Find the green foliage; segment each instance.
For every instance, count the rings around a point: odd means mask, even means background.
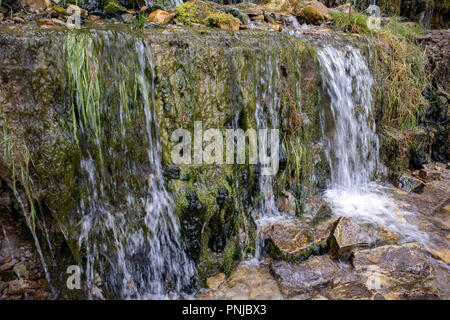
[[[336,25],[346,32],[355,33],[366,33],[370,32],[367,26],[367,22],[368,16],[364,14],[354,11],[353,10],[350,14],[346,13],[338,12],[330,12],[333,20]]]
[[[412,128],[416,126],[418,115],[423,111],[427,104],[422,94],[425,87],[429,85],[429,80],[425,70],[426,62],[425,52],[422,47],[418,46],[414,40],[416,35],[422,33],[423,29],[416,24],[408,23],[400,23],[397,18],[393,18],[389,24],[376,33],[372,42],[374,50],[374,66],[375,74],[379,75],[379,80],[381,85],[376,88],[379,101],[382,106],[381,122],[387,126],[396,126],[400,128]]]

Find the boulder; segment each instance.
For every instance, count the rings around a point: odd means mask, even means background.
[[[225,30],[231,30],[235,31],[239,30],[240,20],[236,18],[231,14],[222,12],[218,10],[212,5],[199,0],[194,0],[183,3],[175,9],[178,15],[177,20],[185,24],[189,25],[198,24],[205,25],[211,27],[218,27]]]
[[[327,19],[331,19],[331,17],[329,11],[330,9],[321,2],[320,2],[316,0],[312,0],[314,1],[309,1],[305,2],[306,5],[312,7],[325,17]]]
[[[311,6],[308,6],[304,8],[297,14],[297,20],[302,24],[320,25],[325,22],[325,18],[318,10]]]
[[[44,27],[66,27],[67,25],[66,23],[58,19],[54,18],[49,19],[43,18],[44,19],[39,19],[35,22],[37,22],[39,26]]]
[[[278,210],[293,215],[295,215],[296,211],[296,200],[294,196],[290,192],[286,192],[280,196],[277,200],[277,204]],[[280,25],[273,25],[273,27],[275,31],[279,31],[280,29]]]
[[[270,246],[271,255],[275,258],[280,258],[284,260],[295,261],[300,261],[304,260],[313,254],[320,254],[326,251],[327,247],[327,237],[311,228],[305,229],[301,229],[293,224],[280,222],[270,226],[267,232],[267,236]]]
[[[354,252],[353,264],[355,271],[367,278],[370,283],[375,284],[378,290],[382,287],[392,287],[400,285],[407,285],[430,279],[434,276],[434,270],[419,243],[408,243],[401,245],[388,245],[371,249],[362,250]]]
[[[332,227],[329,238],[330,254],[331,258],[343,257],[347,257],[351,251],[353,249],[359,246],[368,245],[368,236],[359,225],[352,221],[351,219],[344,216],[340,218],[333,222]]]
[[[18,0],[13,1],[16,2],[16,7],[23,8],[28,11],[31,12],[35,13],[43,11],[49,6],[51,5],[51,4],[50,0]]]
[[[225,281],[225,275],[224,273],[220,273],[212,277],[207,278],[206,280],[206,284],[208,288],[213,290],[217,290],[221,284]]]
[[[243,300],[255,299],[264,300],[279,300],[283,298],[276,281],[271,277],[269,269],[267,266],[255,266],[242,264],[241,262],[231,274],[228,279],[223,282],[215,289],[205,291],[198,296],[197,299],[204,300],[210,299],[219,300],[234,300],[238,299]]]
[[[271,271],[278,283],[281,290],[286,296],[290,297],[297,294],[301,294],[321,285],[324,285],[331,282],[337,276],[339,269],[338,264],[329,258],[328,254],[311,258],[299,264],[293,264],[283,261],[279,261],[271,264],[270,267]]]
[[[165,24],[169,22],[176,14],[175,12],[171,12],[162,10],[161,9],[157,9],[148,16],[148,22],[153,23],[161,24]]]
[[[352,281],[354,282],[350,282],[339,284],[335,287],[330,290],[329,294],[332,300],[366,300],[374,298],[371,290],[369,290],[365,284],[357,281]]]
[[[423,180],[429,182],[427,181],[440,180],[441,178],[441,172],[440,172],[437,170],[436,170],[421,169],[416,172],[415,173],[416,176]]]
[[[409,192],[418,192],[422,190],[424,186],[424,184],[422,181],[407,174],[399,174],[394,176],[391,180],[394,186],[404,191]]]

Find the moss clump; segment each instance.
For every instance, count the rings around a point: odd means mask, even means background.
[[[240,20],[236,18],[231,14],[222,12],[216,9],[210,5],[202,1],[196,0],[192,0],[184,3],[176,8],[178,15],[178,21],[183,23],[189,25],[194,23],[212,27],[217,27],[221,25],[221,24],[233,22],[240,24]]]
[[[126,8],[121,5],[116,1],[110,1],[104,6],[104,10],[107,14],[111,15],[115,15],[126,12],[127,10]]]
[[[300,11],[297,16],[297,19],[300,23],[305,24],[320,25],[325,22],[325,17],[313,7],[311,6],[307,6]]]
[[[68,14],[66,10],[58,6],[51,6],[51,7],[58,15],[59,16],[68,16]]]

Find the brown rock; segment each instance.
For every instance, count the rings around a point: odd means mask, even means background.
[[[16,23],[22,24],[26,22],[25,21],[23,18],[16,16],[17,17],[13,17],[13,21]]]
[[[418,177],[426,181],[440,180],[441,178],[441,172],[437,171],[439,170],[434,170],[420,169],[417,174]]]
[[[278,210],[293,215],[295,215],[296,211],[296,200],[294,196],[289,192],[286,192],[280,196],[277,200],[277,204]],[[280,31],[281,29],[280,25],[274,23],[273,28],[276,31]]]
[[[363,231],[361,227],[350,219],[346,217],[342,217],[332,223],[332,228],[329,240],[330,250],[330,257],[335,258],[344,256],[348,256],[348,253],[353,249],[359,246],[366,245],[368,244],[368,235]]]
[[[50,19],[45,19],[45,18],[43,19],[38,19],[36,22],[42,27],[66,27],[67,25],[66,23],[58,19],[54,18]]]
[[[320,254],[327,250],[327,237],[320,232],[317,232],[313,229],[301,229],[294,225],[280,222],[270,226],[267,232],[267,237],[271,247],[271,253],[273,257],[291,261],[300,261],[304,260],[313,254]]]
[[[19,1],[19,5],[24,8],[28,11],[30,11],[34,13],[41,11],[44,11],[47,7],[51,5],[51,4],[50,0],[17,0]]]
[[[281,31],[281,25],[279,24],[273,24],[272,26],[275,32],[276,31]],[[295,215],[295,208],[294,207],[294,211],[292,211],[292,208],[289,208],[291,213],[292,212],[294,212]],[[295,205],[295,202],[294,203]]]
[[[69,15],[72,14],[73,14],[78,11],[79,11],[81,16],[87,18],[89,14],[87,10],[83,9],[76,5],[72,4],[68,3],[70,4],[67,4],[67,9],[66,9]]]
[[[28,293],[33,292],[38,289],[42,289],[44,285],[45,281],[43,280],[36,281],[36,282],[28,280],[13,280],[8,282],[8,294],[15,294]]]
[[[225,22],[219,23],[219,28],[223,30],[225,30],[238,31],[240,27],[240,21],[237,19],[230,19]]]
[[[130,22],[134,19],[134,15],[129,13],[127,13],[120,16],[122,17],[122,18],[125,23],[129,23]]]
[[[401,245],[388,245],[372,249],[355,251],[353,260],[353,264],[356,271],[365,276],[372,279],[381,286],[390,287],[423,281],[431,278],[434,274],[433,268],[419,243],[409,243]]]
[[[327,19],[331,19],[329,12],[330,9],[324,5],[324,4],[316,0],[312,0],[314,1],[305,2],[305,4],[312,7],[325,17]]]
[[[89,15],[87,19],[88,21],[93,22],[99,21],[101,18],[100,16],[94,15]]]
[[[340,284],[333,288],[330,292],[330,297],[334,300],[367,300],[372,298],[372,294],[364,283],[354,281],[356,282],[351,282]]]
[[[339,268],[337,264],[327,255],[322,255],[311,258],[299,264],[293,264],[283,261],[272,263],[270,266],[271,271],[278,282],[281,290],[286,296],[290,297],[296,294],[300,294],[319,286],[324,285],[332,281],[338,272]]]
[[[147,20],[151,23],[164,24],[168,23],[176,14],[175,12],[170,12],[159,9],[157,9],[149,15]]]
[[[220,273],[215,276],[208,278],[207,277],[206,284],[209,289],[215,290],[218,289],[221,284],[225,281],[225,275],[224,273]]]

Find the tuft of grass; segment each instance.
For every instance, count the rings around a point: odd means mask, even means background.
[[[391,22],[374,35],[372,42],[374,57],[373,61],[375,74],[379,75],[380,86],[375,89],[380,103],[384,106],[381,111],[381,122],[388,126],[394,126],[400,128],[415,128],[418,124],[418,117],[423,112],[427,105],[426,101],[422,94],[423,90],[429,85],[429,79],[425,69],[426,63],[425,53],[422,47],[415,43],[415,36],[423,32],[421,27],[412,23],[400,23],[397,18],[392,18]]]
[[[338,12],[330,12],[333,20],[336,25],[346,32],[362,34],[363,33],[369,33],[370,30],[367,25],[368,16],[362,13],[357,12],[353,10],[350,14],[346,13]]]
[[[77,124],[84,131],[89,130],[94,133],[99,149],[101,144],[100,134],[101,126],[101,109],[100,100],[101,96],[100,83],[98,77],[98,72],[99,64],[93,49],[93,41],[88,35],[80,33],[81,34],[68,34],[65,40],[64,49],[66,56],[68,75],[68,85],[73,95],[72,102],[73,131],[76,142],[79,143]]]

